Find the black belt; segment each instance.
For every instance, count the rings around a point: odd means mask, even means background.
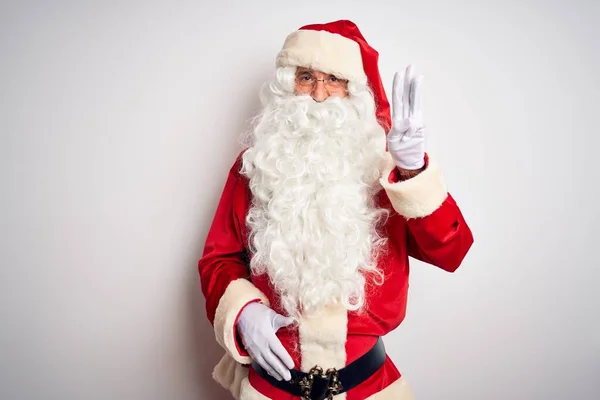
[[[332,399],[334,395],[346,392],[363,382],[375,373],[384,363],[386,359],[386,353],[381,336],[375,345],[365,354],[345,367],[338,370],[332,368],[325,371],[320,366],[315,366],[307,373],[294,369],[290,370],[292,378],[290,381],[278,381],[270,375],[261,367],[253,361],[252,366],[258,374],[266,380],[272,385],[304,400],[317,400]]]

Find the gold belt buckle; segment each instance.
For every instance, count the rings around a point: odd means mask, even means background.
[[[324,373],[322,368],[317,365],[311,369],[308,374],[308,378],[304,376],[298,383],[302,393],[302,400],[311,400],[311,394],[315,376],[317,376],[328,381],[327,400],[332,400],[334,395],[338,394],[342,390],[342,386],[339,380],[339,375],[336,368],[330,368]]]

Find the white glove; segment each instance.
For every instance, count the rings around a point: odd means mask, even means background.
[[[256,302],[248,304],[244,307],[237,321],[237,327],[244,345],[250,356],[263,368],[272,376],[278,380],[291,380],[291,374],[289,370],[294,367],[294,363],[291,357],[275,334],[281,328],[290,325],[295,321],[292,318],[281,315],[261,303]]]
[[[415,77],[414,67],[409,65],[402,77],[398,72],[394,75],[392,100],[393,106],[392,127],[387,138],[389,151],[396,165],[400,168],[409,170],[421,169],[424,165],[425,147],[425,127],[422,120],[420,87],[422,80],[422,76]]]

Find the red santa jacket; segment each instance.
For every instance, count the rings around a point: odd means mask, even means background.
[[[314,366],[341,368],[355,360],[371,348],[379,337],[391,332],[404,320],[409,282],[409,256],[451,272],[458,268],[473,242],[472,233],[452,196],[448,193],[438,166],[427,157],[425,170],[409,180],[398,181],[393,162],[389,156],[380,181],[382,189],[376,197],[379,206],[388,208],[392,213],[380,232],[388,238],[387,249],[378,261],[385,280],[383,286],[368,282],[366,289],[366,307],[356,312],[349,312],[339,307],[330,307],[318,318],[301,318],[298,324],[278,331],[278,336],[294,360],[297,368],[307,371]],[[262,399],[292,400],[297,398],[273,387],[247,366],[251,361],[239,340],[235,327],[240,311],[249,302],[260,301],[283,313],[279,307],[278,294],[272,290],[267,276],[255,276],[250,273],[245,218],[251,202],[251,195],[246,178],[240,174],[241,159],[239,156],[231,169],[206,240],[204,253],[198,264],[202,290],[206,300],[207,316],[214,328],[217,341],[227,352],[212,374],[219,383],[230,390],[234,397],[247,400]],[[401,400],[407,391],[393,362],[388,358],[382,368],[369,379],[336,399],[361,400],[373,398]]]

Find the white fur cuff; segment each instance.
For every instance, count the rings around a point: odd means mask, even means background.
[[[446,186],[438,166],[430,157],[427,168],[416,176],[405,181],[394,183],[389,183],[388,178],[393,169],[396,168],[390,155],[387,167],[383,169],[383,174],[380,183],[385,190],[395,211],[408,219],[428,216],[440,207],[448,195]]]
[[[242,278],[233,281],[229,284],[219,302],[216,312],[214,322],[214,329],[217,342],[226,350],[235,361],[243,364],[247,364],[251,363],[251,358],[240,354],[236,346],[236,337],[235,322],[240,312],[245,305],[252,301],[259,300],[268,306],[269,302],[265,295],[259,290],[247,279]]]
[[[282,48],[277,57],[276,63],[277,67],[286,66],[300,66],[317,70],[334,75],[340,78],[355,81],[366,80],[360,48],[358,43],[341,35],[325,31],[300,30],[290,34],[286,39]]]

